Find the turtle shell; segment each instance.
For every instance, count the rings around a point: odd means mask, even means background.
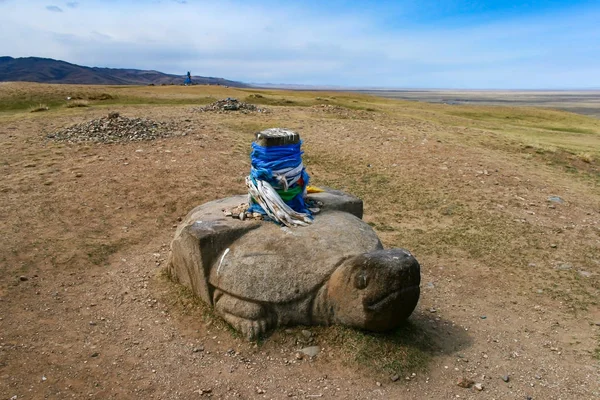
[[[363,221],[350,213],[338,211],[331,211],[316,216],[314,222],[307,226],[292,229],[265,222],[259,228],[248,232],[234,242],[220,254],[210,272],[209,281],[211,285],[237,297],[253,301],[276,303],[290,302],[303,297],[314,291],[323,284],[345,257],[382,249],[382,245],[373,229]]]

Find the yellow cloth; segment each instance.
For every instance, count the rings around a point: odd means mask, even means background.
[[[307,189],[307,193],[319,193],[324,192],[324,190],[314,186],[307,186],[306,191]]]

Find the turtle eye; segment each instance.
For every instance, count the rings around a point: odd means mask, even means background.
[[[365,289],[368,285],[368,279],[369,281],[368,275],[365,271],[361,271],[361,272],[356,275],[355,274],[354,284],[355,288],[356,288],[360,290]]]

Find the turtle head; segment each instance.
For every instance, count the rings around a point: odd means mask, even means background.
[[[327,293],[329,308],[332,313],[332,322],[367,330],[378,331],[390,330],[395,328],[412,313],[419,299],[420,265],[410,252],[402,249],[391,249],[389,250],[379,250],[350,257],[344,260],[332,275],[327,287]]]

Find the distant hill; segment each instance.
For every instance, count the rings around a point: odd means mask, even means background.
[[[121,85],[176,84],[183,84],[185,76],[172,75],[154,71],[89,67],[81,66],[58,60],[36,57],[16,58],[6,57],[0,57],[0,81],[20,81],[46,83],[73,84]],[[222,78],[192,76],[193,84],[217,84],[235,87],[249,87],[241,82],[227,80]]]

